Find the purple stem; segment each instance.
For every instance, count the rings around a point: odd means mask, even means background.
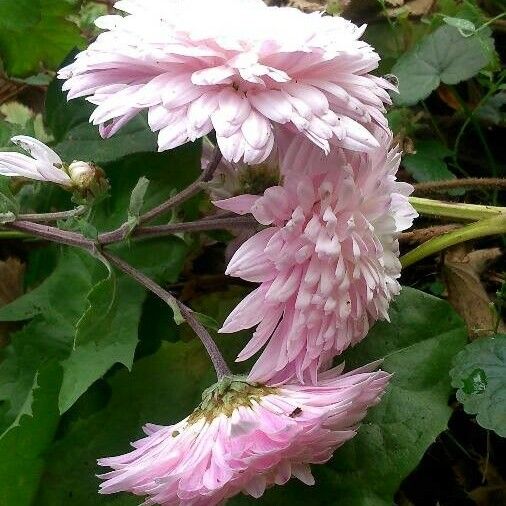
[[[176,304],[179,308],[183,317],[200,339],[206,350],[212,362],[219,380],[225,376],[230,376],[231,372],[216,344],[211,336],[204,327],[194,315],[193,311],[181,302],[170,293],[155,282],[120,258],[105,250],[102,254],[109,262],[121,271],[136,280],[137,282],[156,295],[170,306]]]

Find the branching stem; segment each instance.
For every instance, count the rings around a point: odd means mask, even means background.
[[[182,303],[169,292],[155,282],[120,258],[105,250],[102,256],[118,269],[134,279],[140,284],[153,293],[170,306],[177,305],[183,317],[200,339],[210,357],[215,369],[218,379],[231,375],[231,372],[216,344],[211,336],[208,332],[195,316],[192,310]]]
[[[506,233],[506,214],[502,214],[487,218],[434,238],[422,244],[405,255],[400,258],[403,269],[429,256],[466,241],[492,235],[502,234]]]

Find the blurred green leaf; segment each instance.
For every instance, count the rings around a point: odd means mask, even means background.
[[[491,61],[490,46],[493,42],[490,37],[489,33],[482,32],[469,37],[463,37],[455,27],[445,25],[424,38],[413,48],[400,57],[392,69],[392,73],[399,78],[399,94],[394,96],[394,102],[400,105],[413,105],[429,96],[442,82],[449,85],[455,84],[473,77]]]
[[[150,181],[146,177],[142,176],[139,180],[134,188],[131,193],[129,206],[128,211],[128,217],[127,221],[129,228],[129,234],[139,223],[139,217],[142,209],[144,205],[144,200]]]
[[[476,117],[483,121],[500,126],[506,126],[506,91],[501,91],[488,98],[475,112]]]
[[[73,47],[81,45],[83,41],[78,27],[72,22],[67,17],[76,11],[76,7],[66,0],[0,0],[0,55],[6,71],[9,75],[22,77],[39,72],[41,66],[55,70],[66,55]]]
[[[444,16],[443,18],[443,22],[458,29],[460,34],[464,37],[472,36],[476,30],[475,24],[466,19],[454,17]]]
[[[452,384],[457,389],[457,398],[464,406],[465,411],[470,414],[475,414],[478,422],[484,428],[493,430],[502,437],[506,437],[506,335],[497,335],[492,337],[479,339],[467,345],[465,349],[456,357],[453,368],[451,372]]]

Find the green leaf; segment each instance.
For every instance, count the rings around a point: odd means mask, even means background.
[[[31,506],[36,495],[45,464],[45,452],[51,443],[59,421],[59,416],[57,408],[57,399],[61,378],[61,370],[54,362],[42,368],[36,377],[30,411],[20,415],[17,425],[4,438],[0,439],[0,482],[2,486],[1,505],[6,506]]]
[[[133,119],[111,138],[103,140],[99,135],[97,127],[87,122],[79,124],[70,130],[64,139],[54,147],[63,160],[68,161],[79,160],[96,163],[100,165],[117,160],[123,156],[134,153],[156,151],[156,137],[150,130],[146,119],[142,114]]]
[[[40,70],[40,65],[55,70],[64,57],[73,47],[81,45],[83,41],[78,28],[74,23],[68,20],[68,16],[75,11],[74,7],[69,1],[55,0],[0,0],[0,55],[6,71],[9,75],[21,77],[36,73]]]
[[[129,228],[129,232],[133,231],[133,230],[139,223],[139,217],[144,204],[145,197],[150,181],[146,177],[142,176],[139,180],[134,188],[131,193],[130,202],[128,210],[128,216],[127,221]]]
[[[117,294],[112,305],[109,297],[111,288],[106,286],[110,284],[107,280],[98,284],[90,295],[90,308],[87,315],[103,312],[108,315],[93,322],[85,325],[81,319],[77,332],[74,348],[68,358],[63,361],[64,377],[59,399],[59,408],[61,413],[66,412],[95,381],[100,378],[116,363],[120,363],[131,369],[138,340],[138,330],[141,314],[142,304],[146,295],[144,289],[132,280],[122,277],[117,282]]]
[[[134,188],[131,194],[129,207],[128,214],[134,218],[138,218],[140,214],[142,208],[144,204],[144,200],[150,181],[146,177],[142,176]]]
[[[467,345],[465,349],[456,357],[454,367],[451,372],[452,384],[457,389],[457,398],[464,406],[465,411],[470,414],[475,414],[478,422],[484,428],[493,430],[502,437],[506,437],[506,335],[496,335],[496,336],[477,340]]]
[[[61,257],[56,267],[38,287],[0,309],[0,321],[21,321],[31,319],[22,329],[11,336],[11,344],[0,351],[0,401],[4,401],[0,406],[0,433],[11,428],[20,414],[29,412],[38,370],[51,360],[59,361],[66,358],[70,352],[75,334],[75,326],[85,306],[86,294],[90,288],[92,281],[89,267],[95,262],[83,254],[73,251],[67,251]]]
[[[402,162],[404,167],[411,176],[418,182],[425,182],[456,179],[456,176],[449,170],[445,159],[452,156],[453,152],[438,141],[434,140],[420,140],[415,143],[416,153],[405,155]],[[462,195],[466,191],[459,189],[447,191],[450,195]]]
[[[443,16],[443,22],[458,29],[460,34],[464,37],[470,36],[474,34],[476,30],[475,24],[466,19],[446,16]]]
[[[141,436],[141,425],[147,422],[166,424],[173,423],[183,418],[198,404],[202,391],[215,381],[207,356],[198,342],[165,344],[156,354],[136,362],[131,373],[120,371],[109,381],[113,396],[104,410],[84,420],[78,420],[48,454],[48,464],[36,503],[40,506],[63,504],[70,506],[84,505],[137,506],[140,498],[129,496],[99,496],[97,492],[99,480],[94,476],[99,470],[96,464],[97,458],[124,452],[128,449],[128,442]]]
[[[350,368],[387,356],[383,368],[394,373],[389,390],[378,407],[374,408],[355,439],[336,452],[335,458],[326,466],[313,466],[319,493],[292,480],[289,485],[270,489],[259,503],[277,505],[281,504],[326,506],[336,504],[359,506],[392,505],[394,493],[402,480],[415,467],[423,453],[439,432],[445,428],[450,412],[447,402],[451,390],[448,373],[452,358],[464,345],[467,336],[464,324],[445,302],[412,289],[405,289],[391,308],[392,324],[382,323],[376,326],[366,340],[345,357]],[[122,370],[110,380],[112,395],[110,403],[104,410],[73,425],[49,453],[49,463],[37,500],[39,506],[59,505],[64,499],[67,506],[89,505],[90,501],[97,506],[137,505],[140,498],[124,495],[105,497],[97,495],[98,484],[96,458],[123,453],[128,450],[128,442],[141,436],[140,426],[147,422],[167,425],[182,419],[197,405],[201,390],[215,381],[201,344],[194,340],[188,343],[165,344],[156,354],[135,363],[131,375]],[[194,304],[195,309],[212,314],[221,322],[221,316],[208,310],[226,297],[222,294],[210,299],[206,297]],[[233,505],[258,503],[250,498],[239,497],[229,502]]]
[[[11,183],[10,178],[4,176],[0,176],[0,214],[15,215],[19,213],[19,204],[12,193],[10,183]]]
[[[436,140],[422,140],[415,143],[416,153],[414,154],[405,155],[403,159],[403,164],[406,169],[414,178],[418,182],[455,179],[455,175],[448,169],[445,160],[454,153]]]
[[[455,27],[445,25],[422,39],[415,47],[404,54],[393,67],[392,72],[399,78],[399,94],[393,97],[397,105],[413,105],[429,96],[442,82],[449,85],[457,84],[474,76],[491,61],[490,46],[493,42],[489,34],[484,30],[477,34],[464,38]]]
[[[490,97],[475,111],[476,116],[481,120],[496,125],[502,126],[506,125],[506,91],[502,90]]]

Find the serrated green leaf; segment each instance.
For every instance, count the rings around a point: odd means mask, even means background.
[[[491,61],[490,48],[493,42],[489,34],[484,31],[469,37],[463,37],[455,27],[445,25],[422,39],[415,47],[404,54],[393,67],[391,72],[399,78],[399,94],[394,96],[395,103],[399,105],[413,105],[429,96],[442,82],[449,85],[457,84],[474,76]]]
[[[50,69],[56,69],[64,57],[73,47],[81,45],[83,41],[78,28],[74,23],[68,20],[68,16],[76,10],[70,2],[59,0],[1,0],[0,5],[0,55],[6,71],[9,75],[21,77],[36,73],[40,70],[41,65]]]
[[[484,428],[493,430],[502,437],[506,437],[506,335],[497,335],[493,337],[480,339],[468,344],[464,350],[456,357],[454,367],[451,372],[452,384],[457,389],[457,398],[464,406],[465,411],[470,414],[475,414],[478,422]]]
[[[83,254],[75,251],[67,251],[61,257],[56,267],[38,287],[0,309],[0,321],[15,321],[32,320],[19,331],[11,335],[11,344],[0,351],[0,401],[4,401],[0,406],[0,433],[9,428],[20,414],[29,410],[38,370],[47,362],[51,360],[59,361],[67,357],[74,341],[75,325],[85,307],[86,295],[90,288],[92,280],[89,268],[93,261]]]
[[[22,413],[19,418],[18,423],[7,435],[0,440],[0,481],[2,488],[0,503],[4,506],[31,506],[36,495],[45,464],[45,452],[51,443],[59,422],[59,415],[57,409],[57,399],[61,378],[61,369],[54,363],[49,363],[41,369],[37,375],[33,391],[33,401],[30,406],[30,412]]]
[[[138,340],[138,329],[142,306],[146,294],[143,288],[130,279],[122,277],[117,282],[117,294],[112,305],[110,300],[98,291],[107,293],[108,289],[102,284],[94,293],[96,299],[92,301],[92,313],[96,314],[102,311],[107,312],[107,316],[92,324],[85,327],[82,322],[77,334],[74,348],[68,358],[63,361],[64,377],[59,397],[59,408],[61,413],[66,412],[77,400],[96,380],[100,378],[116,363],[120,363],[131,369]]]

